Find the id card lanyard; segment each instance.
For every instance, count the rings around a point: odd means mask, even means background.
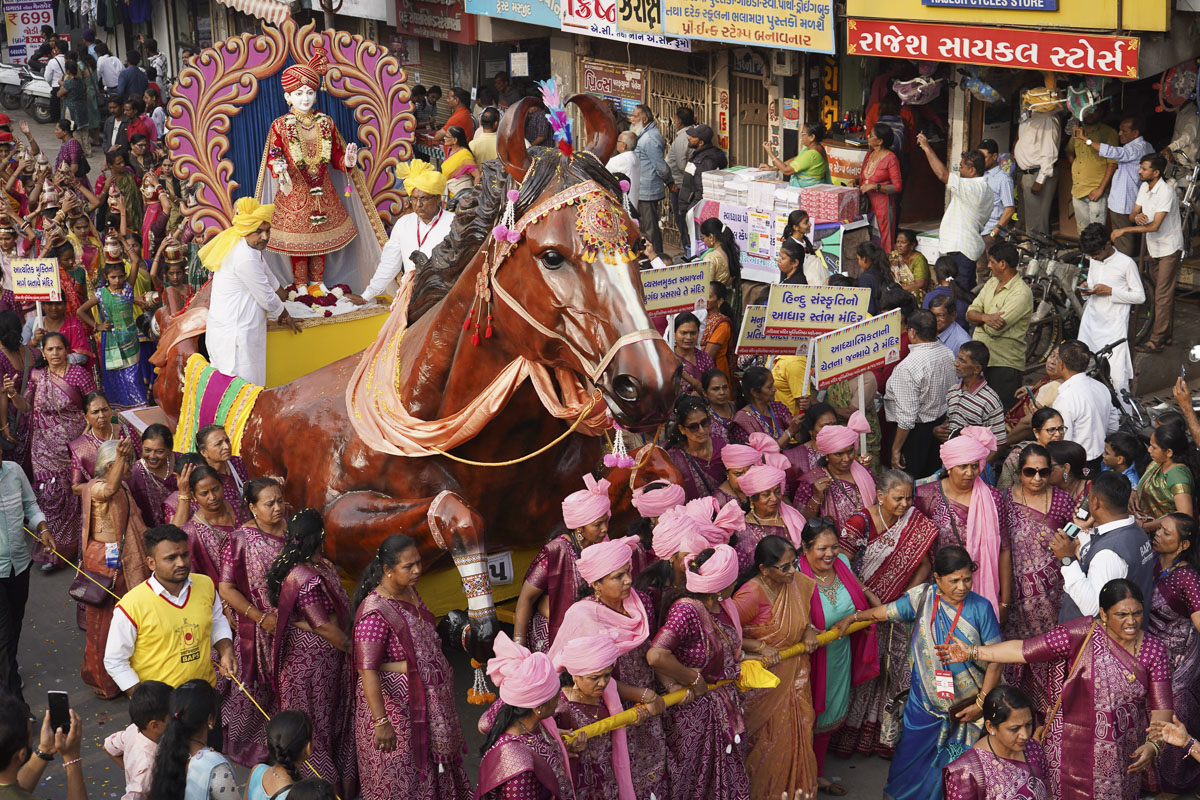
[[[935,687],[937,696],[942,699],[953,700],[955,696],[953,673],[947,669],[936,669],[935,674]],[[949,645],[961,615],[964,603],[960,603],[949,630],[944,644]],[[931,614],[931,636],[935,636],[935,622],[941,603],[941,597],[936,595]]]

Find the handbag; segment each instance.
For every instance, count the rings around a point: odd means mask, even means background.
[[[78,602],[93,607],[101,607],[107,604],[114,594],[112,590],[115,584],[116,572],[120,568],[126,536],[122,536],[118,548],[118,566],[113,569],[112,575],[86,570],[77,567],[77,574],[68,590],[69,596]]]

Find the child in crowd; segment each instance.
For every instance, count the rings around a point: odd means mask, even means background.
[[[1105,440],[1105,447],[1102,455],[1103,469],[1119,472],[1129,479],[1131,486],[1136,487],[1139,481],[1139,462],[1147,451],[1140,443],[1135,436],[1129,433],[1119,431],[1108,435]]]
[[[125,772],[126,791],[121,800],[142,800],[148,795],[152,769],[159,739],[166,725],[171,687],[166,683],[151,680],[140,683],[134,690],[130,698],[129,711],[132,724],[125,729],[108,736],[104,743],[104,750]]]
[[[100,351],[103,356],[103,379],[105,391],[114,403],[123,407],[145,405],[148,395],[148,383],[141,359],[142,355],[136,321],[138,314],[133,286],[140,271],[141,262],[139,258],[133,262],[133,274],[127,277],[123,261],[108,262],[104,266],[105,285],[98,289],[94,296],[80,306],[76,316],[87,325],[93,325],[90,309],[99,307],[101,315],[99,328],[102,332]]]

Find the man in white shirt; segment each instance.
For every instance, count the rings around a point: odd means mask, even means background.
[[[1110,580],[1124,578],[1138,586],[1145,597],[1153,596],[1153,566],[1158,561],[1151,545],[1151,539],[1134,521],[1127,508],[1132,486],[1125,476],[1112,471],[1100,473],[1093,481],[1089,494],[1089,510],[1096,527],[1072,540],[1061,529],[1051,539],[1050,548],[1060,562],[1064,585],[1064,596],[1059,618],[1060,623],[1083,617],[1093,617],[1098,613],[1100,592]],[[1148,617],[1147,613],[1142,620],[1143,627]]]
[[[1174,188],[1162,178],[1167,163],[1163,155],[1145,155],[1140,162],[1139,175],[1142,180],[1131,215],[1133,226],[1114,230],[1110,236],[1114,242],[1129,233],[1145,233],[1145,246],[1150,259],[1150,274],[1154,282],[1155,309],[1153,327],[1147,342],[1139,346],[1138,351],[1156,353],[1161,352],[1172,334],[1175,287],[1181,263],[1184,244],[1177,196]]]
[[[1050,210],[1056,201],[1058,177],[1055,167],[1059,157],[1062,127],[1057,108],[1047,103],[1045,111],[1023,111],[1018,127],[1018,137],[1011,149],[1018,170],[1021,189],[1018,200],[1019,219],[1025,231],[1048,235],[1050,231]],[[1053,97],[1056,81],[1054,73],[1045,73],[1046,90],[1032,90],[1031,95],[1049,100]]]
[[[977,276],[984,281],[990,276],[987,266],[986,252],[997,240],[996,230],[1007,225],[1014,215],[1016,210],[1014,196],[1014,181],[999,163],[999,144],[993,139],[985,139],[980,142],[978,149],[985,159],[985,170],[984,177],[993,193],[993,201],[989,217],[983,228],[983,238],[985,249],[978,260],[976,266]]]
[[[61,118],[61,99],[57,93],[65,74],[66,60],[66,54],[69,50],[67,43],[61,40],[56,40],[53,45],[53,54],[45,66],[43,76],[51,88],[50,107],[51,121],[57,123]]]
[[[105,43],[101,42],[96,44],[97,60],[97,75],[105,92],[111,95],[116,92],[119,76],[123,68],[123,64],[119,58],[112,54]]]
[[[1080,248],[1090,259],[1088,282],[1079,287],[1088,298],[1080,323],[1079,340],[1094,352],[1126,338],[1131,307],[1145,302],[1145,292],[1137,266],[1133,259],[1116,248],[1110,240],[1109,230],[1103,225],[1095,223],[1086,227],[1080,234]],[[1128,343],[1122,343],[1113,349],[1109,357],[1110,378],[1120,400],[1124,403],[1124,392],[1128,391],[1132,376],[1132,363]]]
[[[206,342],[212,367],[223,374],[238,377],[260,386],[266,383],[266,320],[275,319],[299,333],[299,326],[282,305],[283,288],[262,256],[271,234],[270,221],[274,206],[260,205],[252,197],[237,200],[233,225],[205,245],[199,253],[203,266],[214,272],[207,323]]]
[[[641,165],[639,156],[636,150],[638,136],[630,131],[625,131],[618,136],[616,148],[618,152],[608,162],[606,166],[610,173],[623,173],[628,179],[630,186],[629,190],[626,194],[632,207],[637,208],[640,186]]]
[[[952,173],[933,151],[924,134],[918,134],[917,143],[923,151],[934,174],[949,187],[951,197],[943,216],[939,229],[939,244],[942,254],[954,258],[959,268],[955,280],[963,289],[972,290],[977,284],[976,262],[985,251],[982,233],[993,206],[993,194],[984,175],[986,161],[978,150],[965,151],[961,156],[959,174]]]
[[[441,171],[420,160],[413,160],[404,185],[414,212],[400,217],[393,227],[389,240],[382,250],[380,261],[370,282],[361,295],[348,295],[347,300],[360,305],[375,299],[386,292],[393,293],[402,276],[417,269],[413,256],[419,253],[427,258],[432,256],[434,250],[450,233],[455,215],[443,207],[442,197],[445,190],[446,181]]]
[[[1109,218],[1113,228],[1127,228],[1133,224],[1130,215],[1135,203],[1141,179],[1139,175],[1140,162],[1144,156],[1153,154],[1154,148],[1140,135],[1143,124],[1139,119],[1128,117],[1121,121],[1117,134],[1120,145],[1116,147],[1093,139],[1091,145],[1102,157],[1115,161],[1117,166],[1110,185],[1108,201]],[[1129,233],[1115,241],[1118,250],[1130,257],[1137,256],[1137,237]],[[1075,138],[1088,141],[1082,129],[1076,129]]]
[[[1066,428],[1065,439],[1082,446],[1094,475],[1100,471],[1106,436],[1118,429],[1118,416],[1111,400],[1111,394],[1105,385],[1085,374],[1091,359],[1091,352],[1080,340],[1067,340],[1057,347],[1057,374],[1052,377],[1062,380],[1053,406],[1063,419]]]
[[[897,428],[892,447],[892,464],[919,479],[932,475],[941,464],[933,429],[945,421],[948,405],[948,394],[956,383],[955,356],[937,339],[937,323],[929,311],[920,309],[909,314],[906,320],[910,345],[908,354],[898,364],[887,382],[885,403],[888,419],[896,424]]]
[[[186,609],[189,596],[197,585],[207,582],[202,591],[213,594],[210,619],[198,619],[194,631],[209,628],[209,642],[201,640],[195,645],[187,644],[188,648],[198,650],[202,656],[198,659],[173,659],[165,651],[159,659],[145,649],[156,645],[165,650],[179,643],[171,632],[140,629],[132,618],[140,616],[133,608],[125,608],[128,602],[137,598],[131,590],[113,613],[104,655],[104,668],[121,691],[128,695],[144,680],[161,680],[174,687],[193,678],[205,678],[211,674],[210,650],[215,649],[218,654],[221,674],[227,676],[238,672],[232,641],[232,629],[224,613],[221,599],[211,588],[212,580],[204,575],[191,576],[187,533],[173,525],[160,525],[145,532],[147,562],[153,573],[145,583],[153,593],[177,609]],[[174,672],[195,672],[183,680],[171,680],[169,675],[141,674],[132,666],[134,661],[172,666]]]

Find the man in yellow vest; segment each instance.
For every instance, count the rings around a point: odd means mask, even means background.
[[[214,647],[219,655],[221,673],[227,676],[236,672],[231,629],[212,580],[203,574],[191,574],[187,534],[180,528],[167,524],[148,529],[144,534],[148,565],[153,573],[148,580],[130,590],[116,605],[104,657],[105,668],[119,688],[128,695],[143,680],[158,680],[175,687],[198,677],[214,684],[216,677],[209,653]]]

